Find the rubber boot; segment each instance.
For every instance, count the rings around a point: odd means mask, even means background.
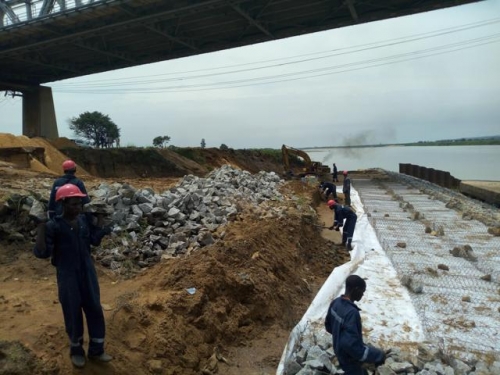
[[[349,251],[352,251],[353,249],[351,241],[348,241],[345,246],[347,247],[345,248]]]

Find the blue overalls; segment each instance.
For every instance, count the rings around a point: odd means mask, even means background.
[[[83,335],[84,331],[82,309],[85,314],[90,338],[88,356],[98,356],[104,352],[105,323],[102,308],[100,302],[100,291],[96,272],[90,254],[91,250],[90,245],[98,246],[105,235],[110,233],[110,228],[102,228],[92,225],[90,214],[80,214],[77,219],[78,224],[77,228],[73,228],[62,216],[57,216],[46,223],[46,251],[42,252],[35,246],[34,253],[37,258],[45,258],[52,257],[52,264],[56,267],[57,273],[58,293],[64,317],[66,331],[69,337],[71,346],[70,355],[86,355],[83,346]]]
[[[325,328],[332,336],[334,352],[345,375],[363,375],[367,374],[366,370],[362,368],[362,363],[379,363],[383,361],[384,355],[383,351],[377,348],[370,346],[364,344],[362,334],[362,325],[358,307],[352,302],[342,296],[333,300],[328,309],[325,321]]]
[[[353,210],[350,207],[337,204],[334,207],[334,226],[343,227],[342,240],[342,244],[344,245],[346,244],[351,245],[352,240],[354,231],[356,226],[357,216]],[[343,224],[345,219],[345,225]]]

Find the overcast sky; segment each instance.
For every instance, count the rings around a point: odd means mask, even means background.
[[[121,145],[148,146],[157,135],[171,135],[171,144],[179,146],[198,146],[203,137],[208,147],[218,147],[223,143],[235,148],[278,148],[284,143],[295,147],[403,142],[494,135],[500,135],[500,0],[490,0],[484,2],[333,30],[202,55],[152,64],[52,83],[60,136],[74,137],[68,127],[68,119],[86,111],[99,111],[110,116],[121,129]],[[0,98],[0,132],[22,133],[21,98]]]

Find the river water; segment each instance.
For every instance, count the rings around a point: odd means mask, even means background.
[[[332,164],[335,162],[339,171],[344,170],[352,170],[372,168],[381,168],[392,171],[399,172],[399,163],[409,163],[450,172],[452,176],[462,180],[481,180],[500,181],[500,144],[490,146],[399,146],[351,148],[305,149],[313,161],[320,161],[332,168]]]

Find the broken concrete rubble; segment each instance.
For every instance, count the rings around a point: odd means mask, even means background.
[[[113,226],[113,248],[98,252],[97,258],[104,265],[111,268],[117,268],[112,262],[123,262],[127,257],[135,261],[141,266],[147,266],[159,260],[165,254],[172,256],[183,254],[214,243],[214,232],[231,221],[236,220],[237,216],[248,208],[261,217],[279,217],[286,214],[286,208],[274,209],[265,203],[271,200],[283,200],[282,196],[278,189],[283,182],[276,173],[259,172],[255,175],[226,165],[201,178],[191,175],[185,176],[178,185],[159,194],[148,188],[137,189],[126,183],[103,183],[88,193],[92,201],[83,208],[86,213],[107,215],[107,225]],[[16,202],[10,202],[11,206],[42,216],[43,205],[37,196],[16,197]]]

